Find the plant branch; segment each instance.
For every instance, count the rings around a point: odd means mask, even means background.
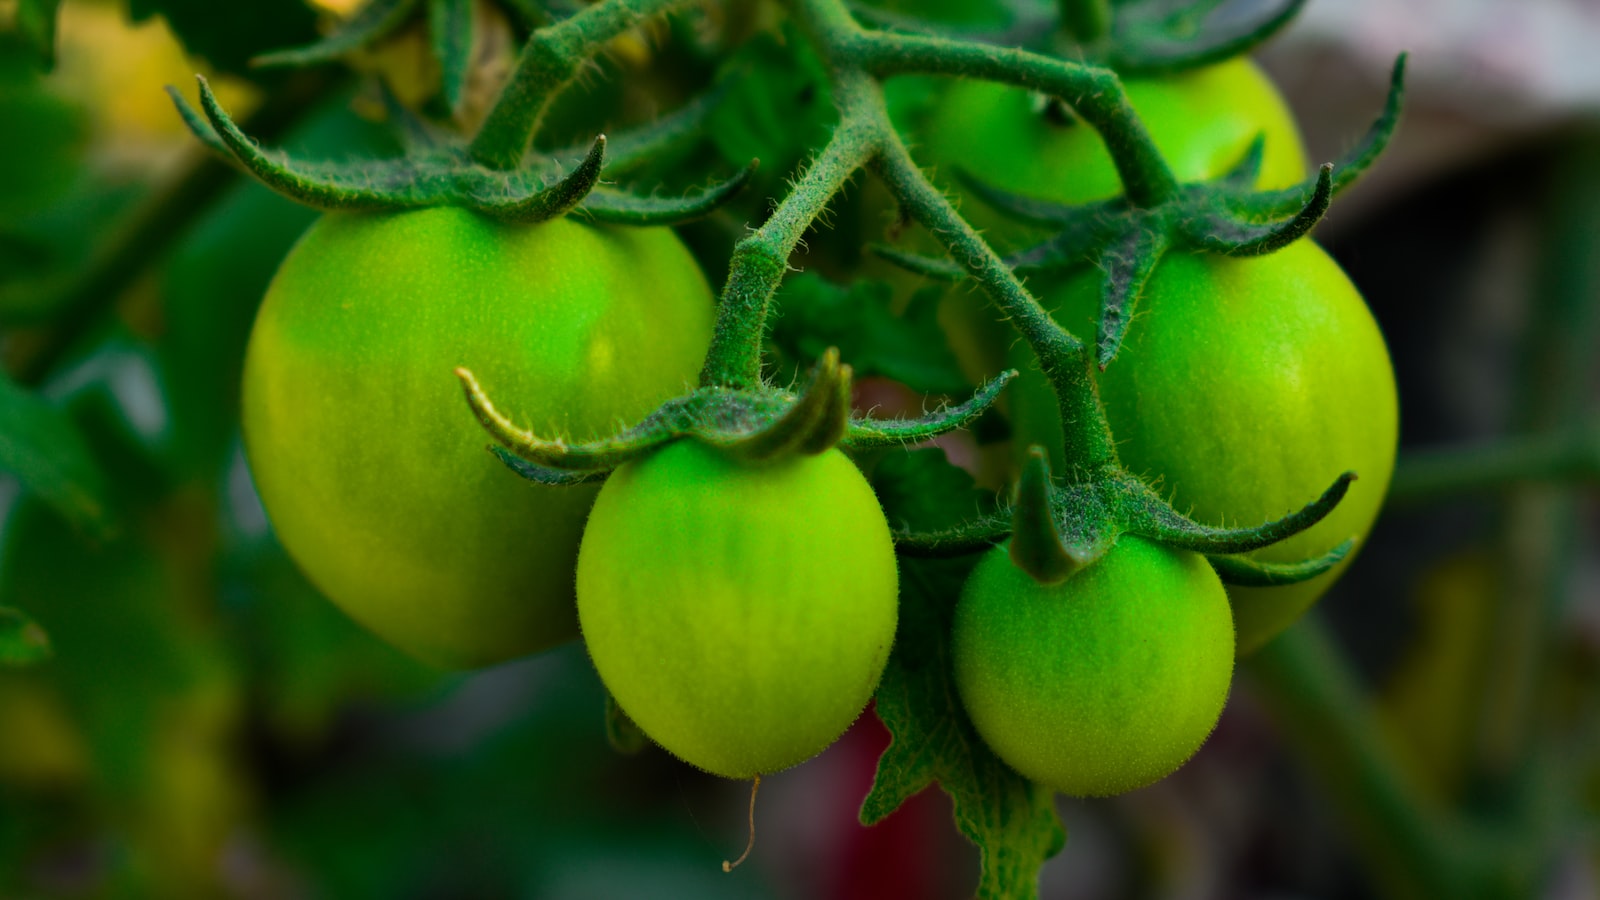
[[[846,75],[836,78],[834,87],[842,118],[830,141],[767,221],[736,246],[719,303],[714,338],[699,380],[702,387],[750,388],[759,384],[762,346],[769,304],[788,268],[788,259],[806,232],[848,180],[878,152],[882,133],[881,122],[868,105],[873,100],[863,77]]]
[[[922,35],[864,31],[845,15],[842,22],[830,14],[824,18],[831,31],[825,36],[837,49],[841,59],[860,66],[878,77],[918,73],[977,78],[1014,85],[1055,96],[1071,106],[1105,140],[1130,203],[1140,207],[1153,207],[1178,195],[1178,181],[1130,103],[1118,76],[1109,69],[1064,61],[1028,51]],[[823,12],[843,7],[829,0],[804,0],[803,6]]]
[[[535,31],[522,50],[511,77],[469,147],[471,157],[488,168],[508,171],[519,166],[551,102],[581,71],[606,42],[651,17],[688,2],[684,0],[603,0],[556,24]]]

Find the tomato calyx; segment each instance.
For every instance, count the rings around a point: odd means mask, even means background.
[[[1143,482],[1114,463],[1058,481],[1051,474],[1046,450],[1034,445],[1022,470],[1011,509],[946,532],[896,535],[899,551],[911,556],[951,556],[977,552],[1008,539],[1012,562],[1042,584],[1061,583],[1102,557],[1122,534],[1131,534],[1171,548],[1204,554],[1225,583],[1255,586],[1290,584],[1316,577],[1340,563],[1355,546],[1351,538],[1321,556],[1290,564],[1265,563],[1238,556],[1276,543],[1312,527],[1333,511],[1357,475],[1344,472],[1319,498],[1280,518],[1246,528],[1220,528],[1204,525],[1180,513]]]
[[[979,388],[970,400],[917,419],[882,420],[854,414],[851,409],[852,369],[841,362],[837,348],[828,348],[814,368],[807,384],[798,394],[766,385],[751,390],[709,385],[669,401],[639,423],[611,437],[583,443],[570,443],[561,437],[547,438],[517,427],[498,410],[468,369],[457,369],[469,405],[485,429],[502,446],[491,449],[517,474],[543,484],[571,484],[601,480],[614,468],[658,450],[675,441],[690,437],[751,462],[768,462],[796,455],[818,455],[836,446],[865,449],[918,443],[970,424],[992,406],[1001,391],[1017,373],[1011,369]]]
[[[390,211],[449,205],[462,206],[503,222],[532,225],[580,208],[587,218],[604,223],[638,225],[674,224],[705,216],[743,189],[758,165],[755,160],[730,178],[682,197],[670,198],[637,195],[598,186],[610,141],[599,134],[576,164],[564,170],[558,159],[572,156],[572,150],[530,154],[525,164],[513,170],[494,170],[475,164],[466,147],[454,145],[417,146],[417,127],[402,123],[413,137],[411,153],[397,160],[342,163],[298,161],[283,153],[269,153],[241,131],[218,102],[203,76],[198,76],[203,119],[175,90],[169,90],[185,122],[201,141],[270,188],[302,204],[323,210]],[[686,122],[669,117],[623,138],[625,167],[684,131]],[[704,116],[704,106],[696,104],[684,116]],[[619,167],[606,167],[609,176]]]
[[[1353,184],[1379,157],[1397,128],[1404,92],[1405,54],[1396,60],[1384,109],[1363,140],[1339,163],[1322,165],[1314,179],[1284,190],[1255,191],[1252,187],[1262,162],[1263,144],[1258,138],[1233,169],[1214,181],[1185,184],[1169,200],[1142,207],[1123,197],[1087,205],[1066,205],[998,190],[965,173],[957,173],[973,193],[1008,216],[1053,230],[1054,235],[1005,259],[1006,264],[1020,275],[1058,275],[1090,264],[1104,271],[1094,359],[1102,370],[1115,359],[1134,314],[1135,304],[1158,264],[1170,252],[1207,252],[1239,257],[1270,254],[1307,235],[1321,220],[1333,198]],[[873,252],[904,268],[931,278],[958,280],[968,275],[964,267],[948,259],[922,255],[879,244]]]

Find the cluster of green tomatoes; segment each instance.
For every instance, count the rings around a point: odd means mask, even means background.
[[[324,215],[285,260],[259,312],[245,365],[243,425],[248,456],[261,498],[287,550],[327,596],[381,637],[440,667],[474,668],[541,651],[579,636],[616,703],[660,746],[706,771],[740,779],[793,766],[828,747],[870,702],[895,639],[899,576],[891,529],[865,477],[839,448],[757,464],[686,437],[614,471],[602,484],[536,485],[492,457],[452,372],[466,365],[511,418],[536,434],[582,441],[612,434],[694,387],[712,335],[716,300],[695,260],[669,228],[601,226],[571,216],[528,226],[498,223],[461,208]],[[1099,391],[1123,464],[1204,523],[1248,526],[1296,509],[1348,469],[1361,479],[1327,520],[1259,556],[1276,562],[1311,558],[1369,530],[1385,491],[1396,442],[1396,390],[1383,340],[1363,301],[1334,262],[1307,239],[1261,258],[1171,254],[1153,274],[1121,353],[1099,376]],[[997,546],[976,567],[955,611],[951,641],[955,683],[975,729],[1000,758],[1039,783],[1082,796],[1116,793],[1155,781],[1182,765],[1215,726],[1228,694],[1235,659],[1293,622],[1338,574],[1287,587],[1225,589],[1204,557],[1125,535],[1103,557],[1059,584],[1037,584]],[[1117,194],[1115,170],[1093,130],[1017,88],[945,79],[896,122],[936,179],[963,168],[1005,189],[1075,204]],[[1129,97],[1180,180],[1212,179],[1228,171],[1264,135],[1261,188],[1298,184],[1307,169],[1295,127],[1275,90],[1247,60],[1126,84]],[[1060,448],[1063,430],[1050,389],[1020,343],[957,286],[947,301],[952,342],[977,375],[1020,368],[1006,406],[1016,447]],[[1069,331],[1092,336],[1099,280],[1091,271],[1032,288]],[[961,209],[1003,251],[1029,235],[971,196]]]

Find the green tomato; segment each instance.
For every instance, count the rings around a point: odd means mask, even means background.
[[[600,677],[624,711],[656,742],[679,758],[711,773],[740,779],[788,768],[822,751],[856,719],[872,696],[887,659],[896,628],[898,579],[890,529],[867,481],[839,450],[755,465],[687,438],[617,470],[604,485],[584,533],[577,574],[578,607],[584,640]]]
[[[1363,539],[1378,514],[1392,473],[1398,437],[1398,404],[1393,372],[1382,334],[1362,298],[1336,263],[1308,239],[1263,257],[1174,254],[1161,262],[1148,285],[1119,355],[1101,375],[1098,387],[1125,468],[1160,487],[1177,508],[1210,525],[1251,525],[1279,517],[1313,500],[1346,470],[1359,476],[1333,514],[1309,530],[1251,555],[1262,561],[1293,562],[1323,554],[1349,538]],[[1337,578],[1344,565],[1305,583],[1273,588],[1231,588],[1241,653],[1251,652],[1298,618]],[[1011,351],[1022,377],[1011,389],[1016,444],[1020,449],[1036,442],[1060,454],[1062,431],[1053,396],[1026,349]],[[1079,336],[1092,337],[1099,304],[1099,272],[1086,271],[1041,294],[1059,323]]]
[[[1139,788],[1165,777],[1191,757],[1214,728],[1228,695],[1234,657],[1233,631],[1226,594],[1211,567],[1197,554],[1170,549],[1125,535],[1103,557],[1058,585],[1041,585],[1012,564],[1005,545],[989,551],[966,582],[955,611],[951,637],[954,677],[961,700],[977,731],[996,755],[1028,778],[1072,796],[1107,796]]]
[[[452,668],[481,666],[549,647],[576,635],[573,577],[582,524],[596,491],[592,487],[548,488],[520,479],[484,450],[489,440],[466,405],[453,369],[467,366],[516,421],[540,434],[585,439],[611,433],[692,386],[710,339],[714,309],[710,289],[692,257],[670,230],[602,228],[563,218],[532,226],[507,226],[454,207],[387,214],[328,214],[314,224],[281,265],[258,314],[244,364],[242,418],[248,459],[265,508],[287,550],[321,591],[369,629],[426,661]]]

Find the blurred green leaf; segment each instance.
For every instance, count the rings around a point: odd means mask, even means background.
[[[607,691],[605,702],[605,716],[606,734],[608,741],[617,752],[628,755],[637,754],[650,744],[648,737],[616,702],[613,696]]]
[[[978,736],[960,704],[951,673],[949,634],[954,607],[963,583],[979,557],[942,560],[901,559],[900,622],[895,644],[876,696],[876,712],[894,737],[879,761],[876,777],[859,813],[863,824],[875,824],[934,781],[953,799],[956,827],[979,847],[983,862],[977,897],[989,900],[1037,897],[1040,866],[1062,848],[1066,836],[1055,811],[1053,792],[1027,780],[995,757]],[[874,484],[891,522],[903,521],[918,530],[945,527],[967,514],[979,497],[966,474],[948,464],[937,449],[886,458],[874,474]]]
[[[131,19],[138,23],[158,14],[163,17],[189,53],[202,57],[218,69],[234,74],[249,75],[254,72],[248,64],[252,58],[266,51],[308,43],[318,37],[315,14],[310,5],[298,0],[141,0],[129,0],[128,10]]]
[[[24,488],[34,493],[77,527],[99,540],[108,536],[113,529],[106,477],[92,456],[82,435],[68,415],[38,396],[0,377],[0,470],[16,474]]]
[[[8,21],[5,17],[4,9],[0,7],[0,39],[7,39],[18,44],[33,56],[40,68],[48,70],[53,67],[55,60],[56,22],[60,0],[17,0]]]
[[[922,393],[957,395],[972,390],[936,318],[942,285],[917,292],[903,315],[895,315],[890,306],[893,290],[887,283],[856,281],[846,288],[809,272],[787,279],[780,288],[771,340],[780,351],[805,364],[818,358],[829,347],[838,347],[843,361],[852,366],[857,377],[876,375],[896,380]]]
[[[0,606],[0,667],[24,667],[44,661],[52,656],[52,648],[48,636],[42,628],[24,613],[9,607]]]

